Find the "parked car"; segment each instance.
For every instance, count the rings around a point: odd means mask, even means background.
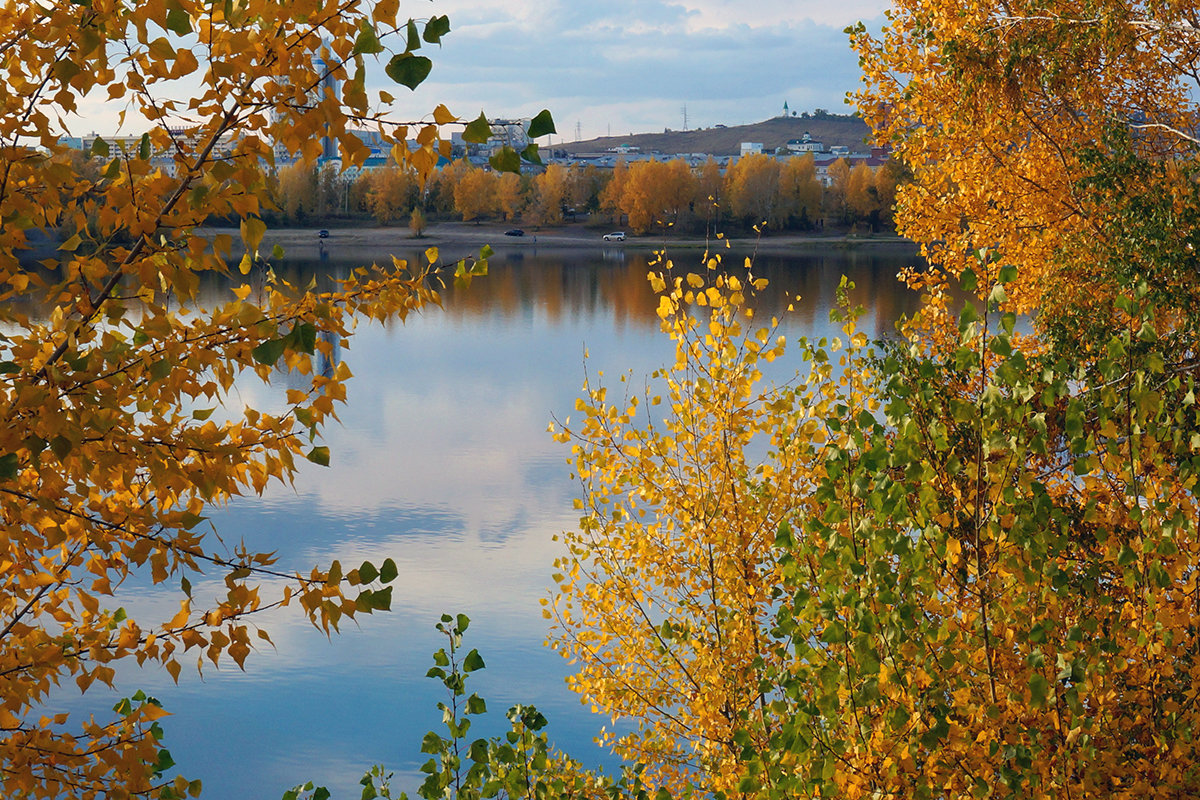
[[[328,230],[324,229],[318,230],[318,236],[322,239],[329,238],[330,234]]]
[[[623,232],[617,231],[619,232],[613,232],[603,235],[603,241],[626,241],[626,234]]]
[[[509,236],[513,236],[517,237],[524,236],[524,231],[521,229],[511,229],[506,231],[505,231],[504,235]]]

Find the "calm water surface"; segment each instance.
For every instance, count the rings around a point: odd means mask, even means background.
[[[440,725],[440,684],[424,677],[433,650],[443,645],[433,626],[443,611],[467,613],[473,621],[465,645],[480,649],[488,668],[471,676],[469,687],[484,696],[495,719],[476,734],[500,732],[508,705],[533,702],[549,717],[551,739],[586,763],[612,764],[590,741],[606,720],[589,714],[563,685],[569,665],[543,645],[548,630],[537,601],[547,594],[557,548],[551,537],[576,523],[566,449],[545,433],[549,420],[569,417],[583,380],[585,349],[588,372],[646,374],[672,360],[672,344],[659,331],[645,257],[615,249],[585,254],[550,255],[527,251],[494,258],[490,275],[465,291],[446,290],[444,308],[424,312],[401,326],[361,328],[343,356],[355,374],[341,421],[324,434],[333,456],[329,469],[305,463],[294,487],[272,487],[263,498],[244,499],[213,513],[212,521],[225,542],[278,553],[280,568],[303,571],[338,558],[347,566],[393,558],[400,568],[390,612],[348,623],[332,641],[287,611],[260,621],[275,642],[248,658],[246,673],[231,665],[183,674],[178,687],[161,671],[128,669],[112,697],[94,689],[73,708],[104,709],[140,687],[159,698],[173,715],[166,720],[167,743],[183,775],[204,780],[204,797],[216,800],[272,800],[307,778],[331,787],[335,798],[358,798],[358,779],[371,764],[385,763],[410,795],[418,782],[421,734]],[[772,282],[759,301],[759,313],[779,313],[797,292],[804,298],[785,328],[789,336],[837,334],[827,319],[841,274],[848,274],[859,286],[852,298],[869,309],[862,329],[877,336],[890,335],[896,317],[915,311],[915,297],[897,287],[895,273],[914,259],[903,255],[834,251],[810,256],[758,258],[755,271]],[[119,600],[143,624],[173,616],[179,592],[143,588]],[[263,409],[280,406],[286,379],[267,389],[248,381],[240,389],[240,400]],[[298,275],[315,268],[337,271],[344,266],[295,262],[280,270]],[[220,581],[193,584],[197,598],[219,593]]]

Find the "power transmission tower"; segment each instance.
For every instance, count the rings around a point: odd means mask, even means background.
[[[577,120],[576,127],[576,142],[579,142],[581,139],[581,122]]]
[[[688,126],[687,107],[685,103],[682,107],[683,123],[683,130],[686,131],[688,130]]]

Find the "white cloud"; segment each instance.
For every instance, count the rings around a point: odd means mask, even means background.
[[[723,0],[610,0],[598,3],[557,0],[518,3],[511,0],[441,0],[404,5],[401,11],[419,17],[448,14],[452,27],[441,48],[427,46],[423,52],[434,60],[434,70],[427,83],[414,92],[392,85],[383,75],[383,60],[372,68],[374,87],[386,89],[399,99],[391,115],[398,122],[425,118],[441,102],[463,117],[474,117],[482,109],[492,116],[529,117],[548,107],[557,119],[561,139],[574,139],[578,123],[582,138],[683,128],[683,106],[688,106],[688,127],[755,122],[777,114],[786,100],[791,108],[843,110],[843,97],[856,86],[860,71],[841,29],[859,19],[878,21],[885,4],[877,0],[844,0],[838,3],[763,1],[752,4]],[[115,130],[115,104],[86,103],[82,129]],[[125,129],[141,127],[131,119]]]
[[[740,0],[678,0],[677,5],[688,11],[690,30],[722,29],[738,24],[760,27],[784,25],[803,19],[822,25],[844,27],[860,20],[871,19],[880,16],[890,3],[877,0],[841,0],[837,2],[816,2],[809,0],[797,3],[793,0],[758,0],[753,3],[745,3]]]
[[[481,109],[494,116],[531,116],[545,106],[556,116],[561,138],[574,139],[577,122],[583,138],[683,127],[683,106],[687,104],[689,127],[755,122],[777,114],[786,100],[791,108],[842,110],[845,94],[856,86],[859,74],[856,57],[850,50],[842,27],[867,14],[878,15],[881,3],[856,0],[838,6],[836,15],[814,2],[799,7],[769,2],[739,16],[725,0],[678,3],[639,3],[619,0],[603,4],[543,3],[536,14],[514,14],[501,24],[492,6],[463,6],[442,49],[431,54],[436,64],[428,84],[404,102],[406,108],[426,110],[443,101],[459,114],[474,116]]]

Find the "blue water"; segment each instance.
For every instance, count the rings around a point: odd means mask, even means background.
[[[545,433],[551,418],[569,418],[586,370],[645,375],[672,360],[672,344],[659,333],[643,257],[608,254],[515,255],[493,259],[492,274],[466,292],[447,290],[444,310],[429,309],[401,326],[366,326],[353,336],[343,357],[355,374],[341,422],[324,433],[333,457],[329,469],[305,463],[294,486],[274,486],[261,498],[245,498],[213,512],[211,520],[225,542],[278,553],[280,569],[305,571],[339,558],[346,567],[393,558],[400,568],[391,612],[361,618],[330,639],[285,609],[260,619],[276,646],[261,646],[241,672],[233,663],[184,672],[177,686],[162,671],[123,669],[117,693],[93,690],[83,699],[59,698],[72,709],[103,709],[140,687],[159,698],[171,713],[163,726],[180,774],[204,781],[204,797],[216,800],[267,800],[308,779],[329,786],[336,798],[358,798],[358,779],[371,764],[384,763],[396,774],[395,785],[411,792],[417,786],[421,735],[440,725],[440,684],[424,677],[433,650],[444,644],[433,626],[442,612],[467,613],[473,621],[465,645],[480,649],[488,668],[471,676],[471,686],[488,700],[497,734],[509,704],[534,702],[550,720],[551,739],[587,764],[615,765],[590,740],[607,720],[588,713],[563,684],[570,666],[543,644],[548,632],[538,604],[551,587],[556,533],[574,526],[576,485],[569,479],[568,450]],[[872,335],[888,335],[897,316],[915,309],[914,297],[899,290],[892,276],[910,257],[833,252],[807,257],[760,259],[757,270],[772,279],[759,316],[781,312],[796,293],[804,296],[786,330],[791,336],[836,334],[827,318],[840,274],[848,273],[860,284],[855,299],[870,308],[863,327]],[[178,591],[132,589],[120,601],[143,625],[172,617],[179,601]],[[268,388],[247,380],[233,401],[268,408],[281,402],[285,381]],[[218,593],[220,580],[192,583],[197,599]],[[297,272],[327,266],[296,263]]]

